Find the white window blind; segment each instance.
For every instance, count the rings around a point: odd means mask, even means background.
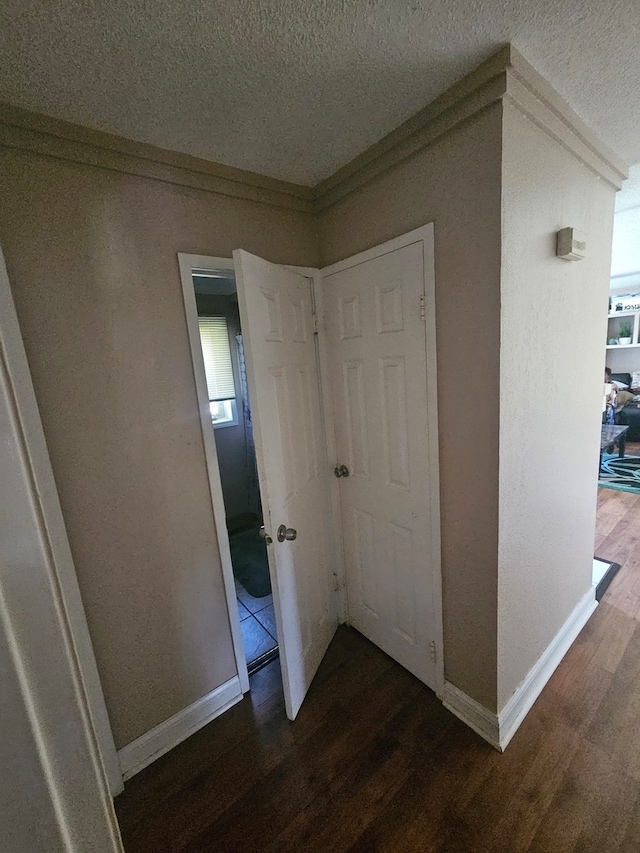
[[[233,399],[236,397],[227,323],[226,317],[199,317],[199,326],[209,398],[210,402]]]

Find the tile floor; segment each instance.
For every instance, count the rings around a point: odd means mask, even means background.
[[[247,664],[274,648],[278,646],[272,595],[256,598],[250,595],[240,583],[236,580],[236,589],[238,608]]]

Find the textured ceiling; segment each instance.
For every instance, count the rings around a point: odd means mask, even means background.
[[[510,40],[611,148],[631,162],[640,162],[640,2],[634,0],[417,0],[114,0],[0,0],[0,100],[92,127],[276,177],[310,185],[324,178],[406,119]]]

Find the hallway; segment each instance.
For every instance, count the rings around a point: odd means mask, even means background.
[[[640,530],[640,496],[608,490],[599,490],[597,554],[624,564],[595,613],[550,681],[503,756],[498,753],[443,708],[429,690],[351,628],[339,630],[295,723],[286,721],[276,661],[252,677],[252,692],[245,700],[128,782],[116,805],[127,853],[189,853],[219,851],[434,851],[468,853],[628,852],[640,850],[640,558],[637,547]]]

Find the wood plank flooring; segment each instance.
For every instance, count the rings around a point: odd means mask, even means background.
[[[127,853],[210,853],[214,851],[353,851],[416,851],[450,853],[639,853],[640,841],[640,495],[600,489],[596,554],[623,564],[598,609],[568,653],[506,751],[502,756],[445,710],[428,689],[353,630],[340,628],[295,723],[286,720],[277,661],[253,676],[250,696],[128,782],[116,805]]]

